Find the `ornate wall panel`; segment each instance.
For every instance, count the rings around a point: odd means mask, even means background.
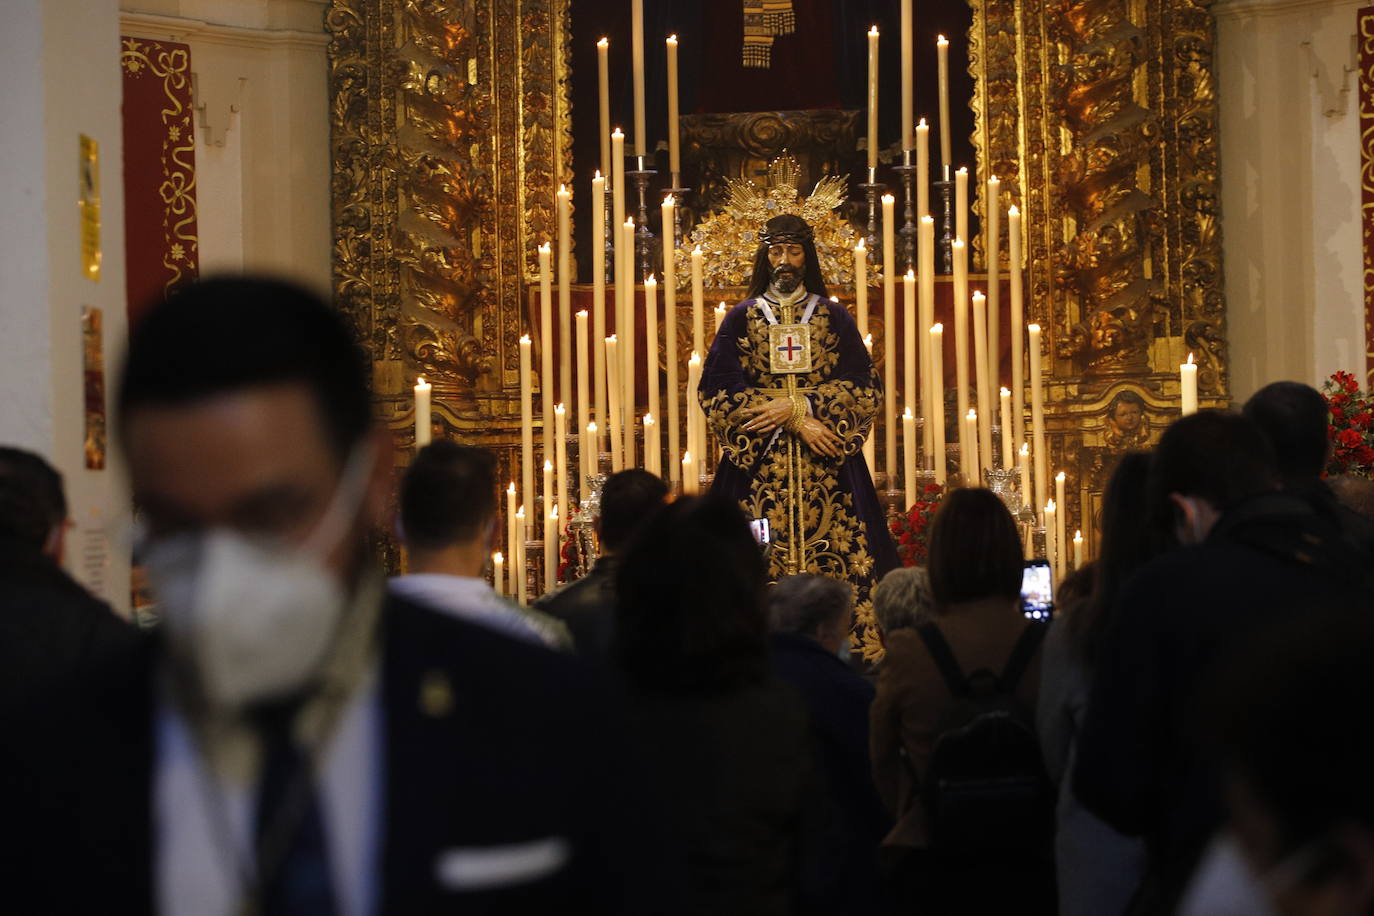
[[[518,438],[517,340],[527,330],[523,290],[537,267],[537,244],[553,235],[556,184],[570,179],[570,109],[567,90],[569,25],[567,0],[334,0],[329,8],[335,294],[373,357],[375,394],[380,413],[397,433],[398,459],[413,445],[412,385],[419,374],[432,383],[435,433],[491,445],[506,455]]]
[[[1153,442],[1179,409],[1178,366],[1191,351],[1198,362],[1201,405],[1225,406],[1229,401],[1218,211],[1217,110],[1213,73],[1214,21],[1206,0],[974,0],[970,69],[977,80],[975,108],[980,175],[994,173],[1003,179],[1003,207],[1016,202],[1026,215],[1024,243],[1028,318],[1043,325],[1051,468],[1068,473],[1070,530],[1080,526],[1091,539],[1102,487],[1120,451]]]

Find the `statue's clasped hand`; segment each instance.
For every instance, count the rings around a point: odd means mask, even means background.
[[[828,457],[837,458],[843,457],[844,451],[844,442],[836,432],[820,421],[813,418],[807,418],[798,424],[797,433],[804,443],[817,453]]]
[[[767,434],[787,422],[793,411],[793,404],[787,397],[772,398],[761,405],[743,410],[741,414],[747,421],[742,428],[745,432]]]

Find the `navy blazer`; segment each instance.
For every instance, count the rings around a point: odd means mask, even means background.
[[[667,913],[675,900],[674,858],[657,839],[642,773],[627,745],[618,697],[578,661],[392,597],[383,609],[381,678],[385,779],[378,913],[534,914],[552,912]],[[151,677],[160,650],[156,646],[133,655],[103,678],[104,690],[62,698],[17,726],[23,738],[0,752],[0,786],[13,788],[2,861],[14,866],[5,896],[33,903],[33,912],[155,912],[150,814],[153,765]],[[568,850],[566,864],[546,876],[492,888],[456,890],[440,880],[438,864],[453,849],[487,850],[545,841]],[[451,703],[422,702],[422,690],[447,683]]]

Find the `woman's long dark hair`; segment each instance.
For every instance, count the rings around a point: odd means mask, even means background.
[[[1064,617],[1073,648],[1089,668],[1094,667],[1106,632],[1125,583],[1135,571],[1158,552],[1157,539],[1146,519],[1150,516],[1146,483],[1151,465],[1150,454],[1143,452],[1130,452],[1122,457],[1108,483],[1103,498],[1101,548],[1093,569],[1092,593],[1087,600],[1078,603],[1073,612]]]
[[[808,293],[816,294],[823,299],[829,299],[829,294],[822,277],[817,252],[813,240],[801,242],[805,255],[805,263],[803,283]],[[772,269],[768,256],[769,245],[765,243],[760,245],[755,257],[748,294],[745,298],[755,298],[767,291],[771,283]]]
[[[736,504],[708,497],[679,499],[656,513],[640,530],[621,559],[617,582],[617,623],[614,653],[630,682],[639,689],[665,694],[699,695],[723,692],[765,680],[768,670],[765,566],[746,520]]]

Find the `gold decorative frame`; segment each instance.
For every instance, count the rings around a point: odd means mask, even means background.
[[[1070,524],[1093,538],[1092,508],[1121,449],[1120,439],[1108,435],[1108,408],[1123,389],[1139,395],[1150,442],[1179,410],[1179,365],[1191,351],[1200,365],[1199,384],[1202,406],[1226,406],[1230,401],[1222,283],[1214,51],[1215,27],[1208,0],[974,0],[969,67],[976,80],[974,140],[983,174],[1002,178],[1003,208],[1015,202],[1023,210],[1027,317],[1044,327],[1050,467],[1068,474]]]
[[[332,0],[328,13],[333,174],[334,292],[373,359],[374,395],[381,415],[397,434],[399,463],[413,444],[412,382],[420,374],[433,384],[433,419],[441,434],[483,443],[505,453],[518,444],[518,338],[528,327],[523,290],[537,269],[537,245],[555,232],[554,195],[559,182],[570,182],[571,125],[568,88],[569,0]]]

